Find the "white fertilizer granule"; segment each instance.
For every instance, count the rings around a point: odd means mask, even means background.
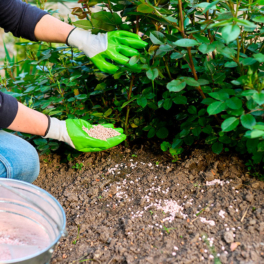
[[[82,128],[89,136],[94,138],[97,139],[103,140],[105,141],[109,138],[110,138],[121,135],[120,133],[115,130],[111,128],[105,128],[105,127],[101,125],[96,125],[98,126],[93,126],[90,130],[83,126]]]
[[[206,185],[211,186],[217,184],[221,185],[222,187],[225,183],[225,182],[218,179],[216,179],[212,181],[206,181]]]

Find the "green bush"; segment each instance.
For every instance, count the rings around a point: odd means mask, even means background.
[[[254,163],[262,163],[264,154],[264,137],[263,106],[264,102],[263,81],[264,44],[261,39],[264,35],[262,27],[264,20],[263,0],[253,1],[218,1],[211,2],[172,0],[139,1],[133,0],[127,1],[79,0],[83,8],[76,7],[72,12],[81,19],[72,24],[97,33],[120,29],[144,34],[143,39],[150,44],[141,54],[130,59],[129,64],[138,64],[139,72],[131,72],[122,66],[117,73],[111,76],[100,72],[82,52],[66,47],[54,47],[43,43],[37,53],[30,51],[33,43],[21,43],[28,49],[28,57],[21,63],[30,65],[30,69],[15,76],[12,72],[17,63],[5,67],[8,73],[7,78],[2,80],[2,86],[21,101],[31,105],[34,109],[61,119],[70,118],[82,118],[93,123],[102,123],[111,122],[124,128],[131,141],[137,138],[158,138],[161,142],[161,150],[170,152],[175,161],[185,145],[191,146],[198,141],[211,145],[213,152],[218,154],[232,148],[242,154],[251,153]],[[42,151],[49,151],[50,146],[41,138],[35,142],[41,146]],[[91,7],[98,3],[103,10],[93,14]],[[57,147],[57,143],[51,142],[53,149]]]

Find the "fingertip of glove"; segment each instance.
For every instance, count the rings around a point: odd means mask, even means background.
[[[124,130],[121,128],[116,128],[115,130],[121,134],[123,134]]]

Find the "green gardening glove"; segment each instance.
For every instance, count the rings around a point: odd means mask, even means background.
[[[140,39],[138,35],[130,32],[124,31],[114,31],[106,33],[100,33],[95,35],[88,31],[79,28],[75,28],[69,35],[67,39],[67,44],[78,49],[83,51],[100,70],[107,73],[114,74],[119,68],[118,66],[114,65],[105,59],[109,59],[114,61],[119,64],[124,65],[128,67],[138,69],[138,65],[136,66],[130,66],[128,63],[130,57],[141,54],[136,49],[141,49],[147,46],[148,44]]]
[[[106,140],[102,140],[91,137],[83,130],[83,126],[89,130],[93,127],[91,124],[84,120],[80,119],[68,119],[65,121],[57,120],[59,119],[49,117],[49,127],[44,137],[45,138],[50,138],[65,142],[75,149],[82,152],[93,152],[102,151],[113,147],[119,144],[126,139],[126,135],[123,134],[123,129],[117,127],[115,130],[121,134],[121,135],[110,138]],[[104,124],[101,126],[114,129],[114,126],[113,124]]]

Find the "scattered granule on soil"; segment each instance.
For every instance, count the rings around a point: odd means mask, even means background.
[[[93,126],[90,130],[88,129],[84,126],[82,128],[89,136],[94,138],[97,139],[103,140],[105,141],[110,138],[121,135],[120,133],[115,130],[111,128],[106,128],[101,125],[95,125],[97,126]]]
[[[220,217],[225,218],[224,213],[225,215],[225,211],[221,210],[219,212],[219,216],[222,216]]]
[[[166,200],[162,201],[160,200],[156,203],[152,203],[148,206],[143,209],[147,210],[148,208],[155,207],[157,208],[155,209],[161,210],[165,213],[169,213],[170,215],[170,216],[163,219],[164,223],[166,221],[168,221],[171,223],[175,218],[177,214],[181,215],[184,219],[188,216],[187,215],[182,213],[183,208],[184,209],[181,205],[180,207],[177,202],[173,200]]]
[[[201,222],[204,223],[208,224],[212,226],[215,226],[215,221],[211,220],[207,220],[206,218],[200,217]]]
[[[206,185],[210,186],[213,185],[218,184],[222,186],[226,183],[225,182],[218,179],[214,179],[213,181],[206,181]]]

